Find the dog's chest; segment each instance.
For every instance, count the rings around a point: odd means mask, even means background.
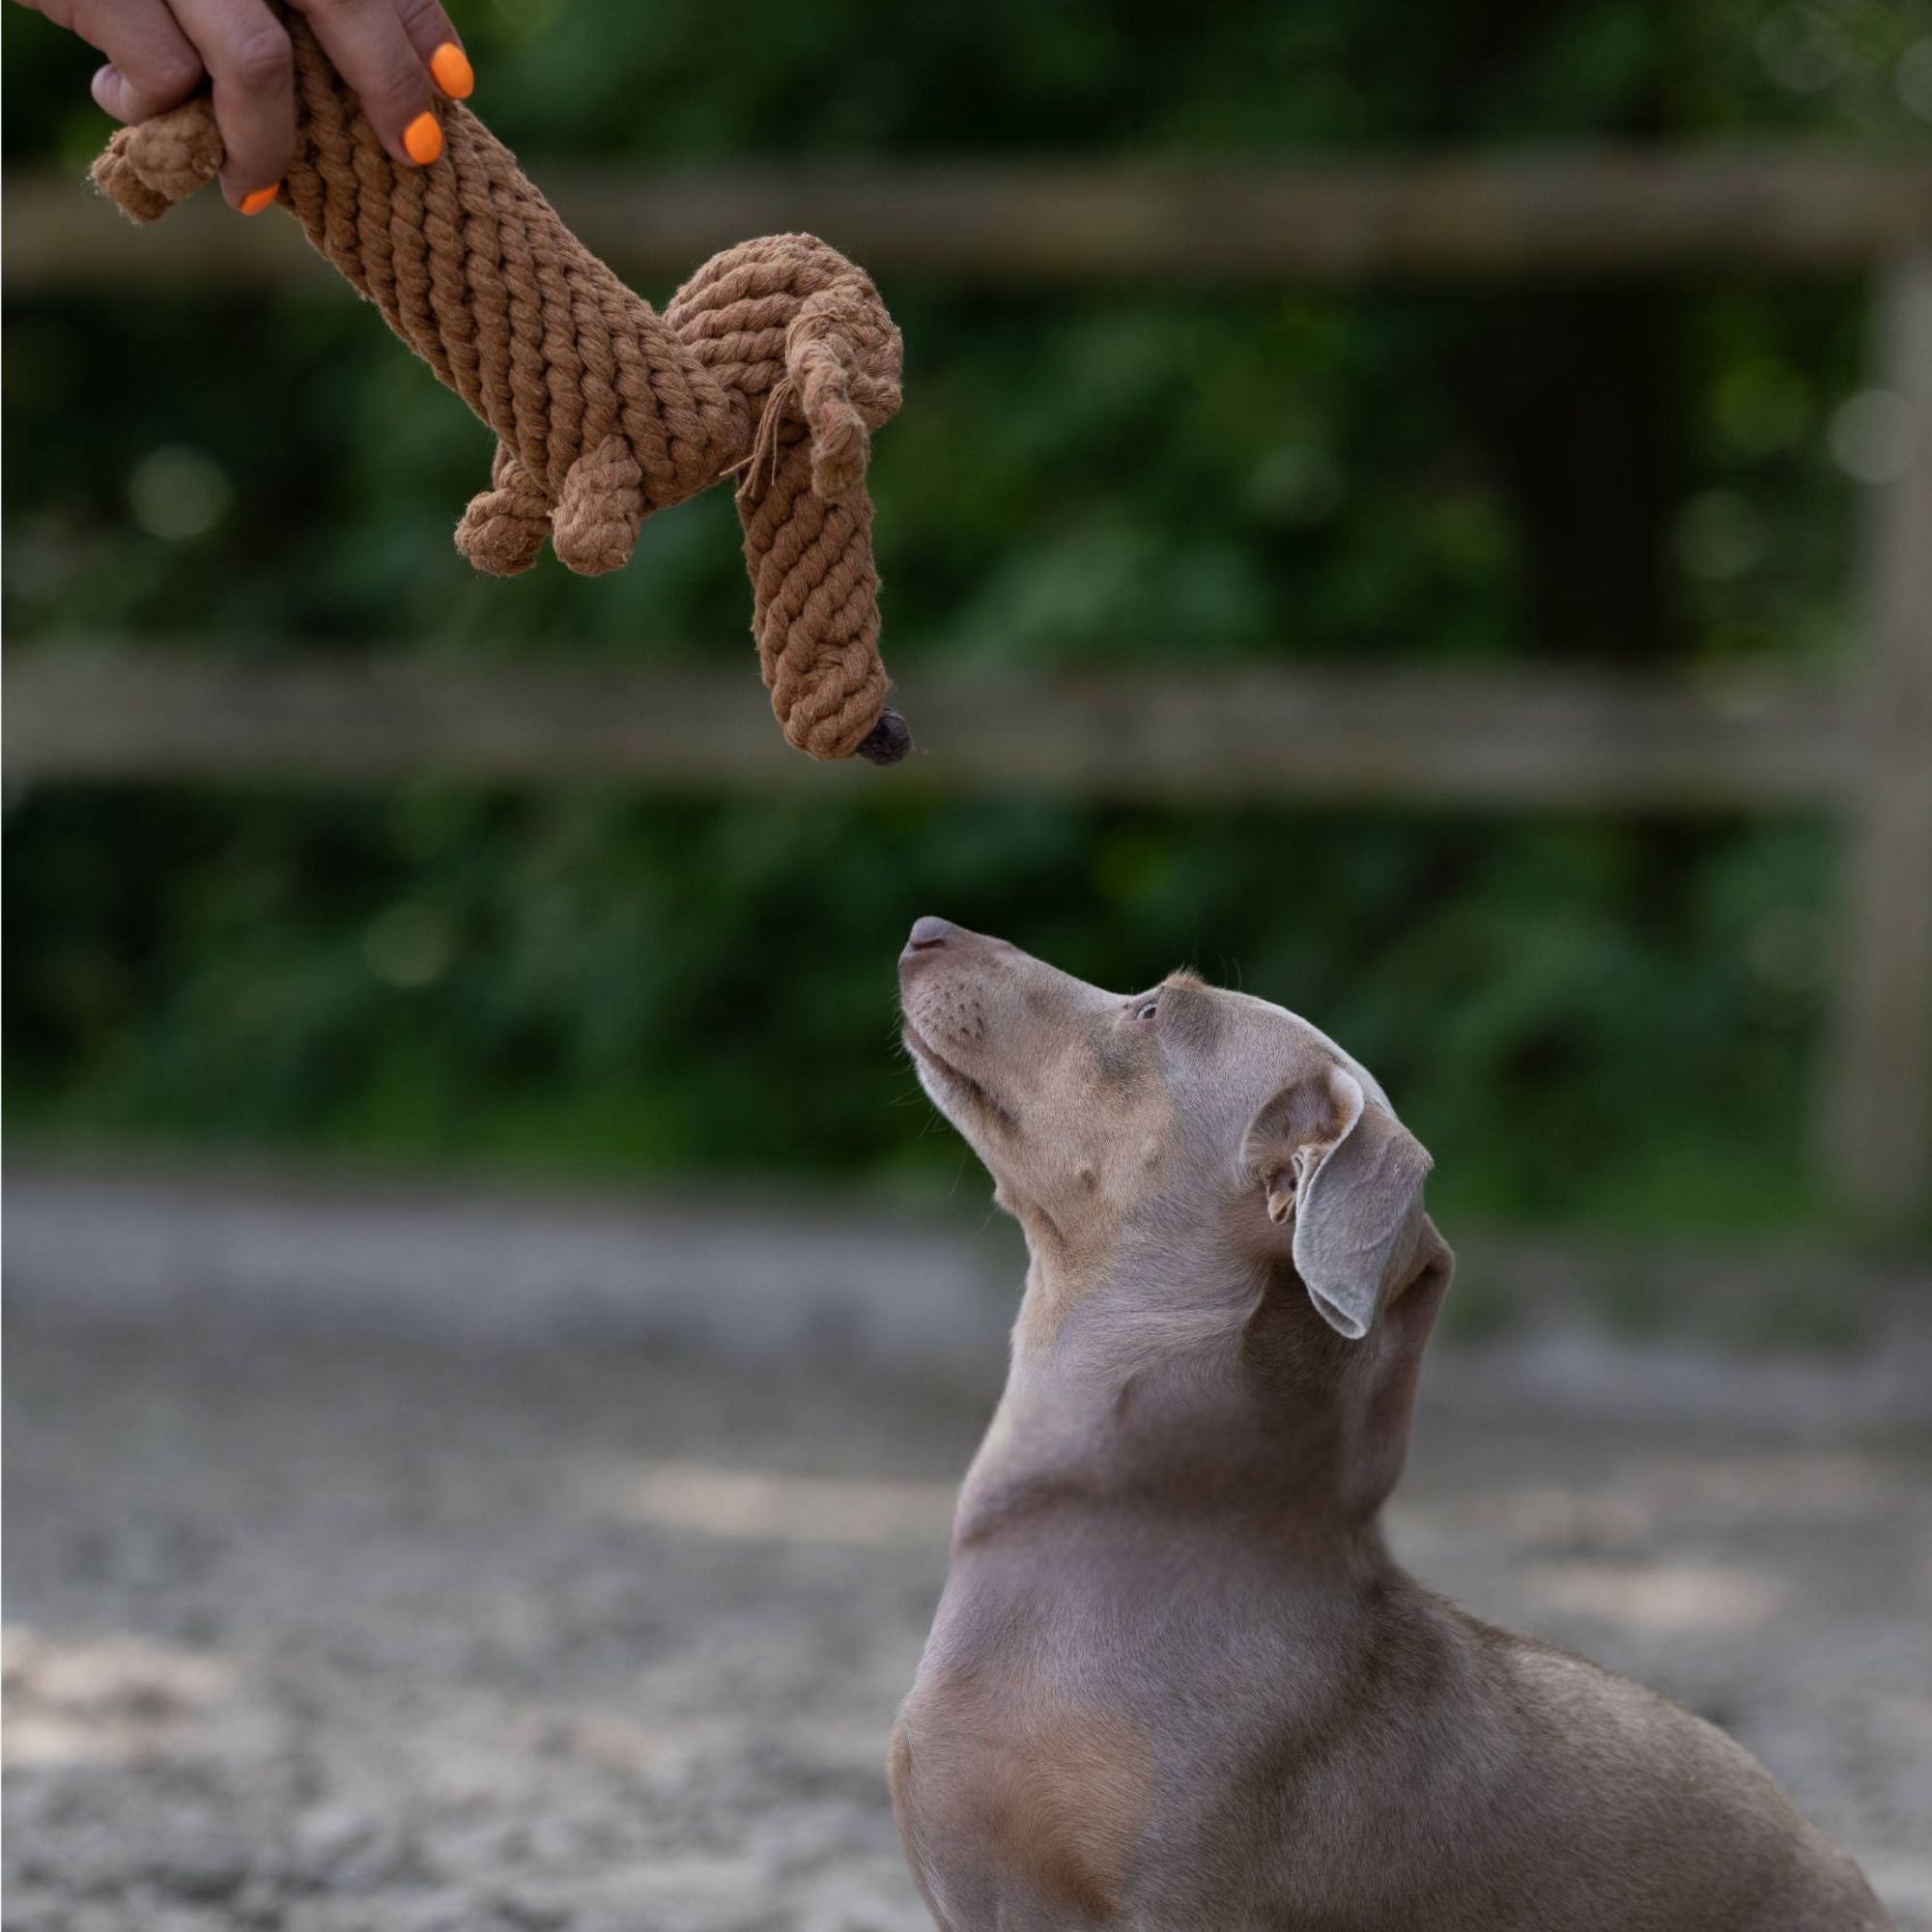
[[[1105,1923],[1122,1910],[1155,1800],[1152,1743],[1125,1714],[1065,1695],[1030,1668],[937,1667],[923,1672],[895,1737],[892,1767],[895,1806],[916,1869],[942,1908],[972,1922],[1000,1905]]]

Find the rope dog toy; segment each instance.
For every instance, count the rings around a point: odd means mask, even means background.
[[[903,719],[886,706],[867,472],[870,436],[900,403],[901,340],[867,273],[813,236],[785,235],[746,242],[706,262],[659,315],[580,242],[484,125],[460,103],[445,107],[443,156],[430,167],[410,170],[391,160],[305,22],[291,14],[298,105],[297,152],[278,191],[317,249],[498,437],[490,487],[469,502],[455,540],[474,567],[505,576],[530,567],[546,536],[567,568],[597,576],[628,561],[643,519],[734,473],[761,670],[787,742],[818,758],[896,763],[912,744]],[[201,97],[115,134],[93,167],[93,181],[135,221],[151,222],[217,175],[225,155],[209,99]]]

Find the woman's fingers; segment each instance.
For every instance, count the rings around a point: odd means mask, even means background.
[[[417,54],[443,95],[454,99],[467,99],[474,88],[474,73],[469,59],[443,8],[434,0],[393,0],[395,11]]]
[[[230,204],[251,213],[271,202],[293,150],[295,128],[293,59],[289,34],[264,0],[23,0],[108,56],[91,84],[98,104],[123,122],[145,120],[185,99],[208,76],[226,154],[221,182]],[[428,166],[440,156],[443,141],[440,108],[442,100],[466,99],[474,88],[473,71],[439,0],[289,0],[302,12],[391,156],[407,164]]]
[[[397,0],[295,0],[344,80],[359,99],[366,117],[388,152],[398,160],[429,166],[441,155],[443,133],[437,108],[442,98],[429,72],[426,54],[419,52],[398,13]]]
[[[148,119],[184,99],[201,76],[198,61],[194,66],[194,76],[185,87],[156,86],[136,80],[112,61],[99,68],[91,78],[90,92],[97,104],[113,119],[128,125]]]
[[[178,27],[164,0],[29,0],[36,10],[105,54],[108,64],[94,76],[92,95],[104,111],[124,123],[144,120],[181,101],[200,84],[204,70],[195,49]]]
[[[262,0],[171,0],[176,20],[196,48],[213,84],[213,104],[226,153],[220,185],[230,204],[250,213],[270,202],[293,152],[295,126],[292,49],[288,33]]]

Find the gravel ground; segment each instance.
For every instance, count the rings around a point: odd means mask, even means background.
[[[881,1775],[885,1739],[939,1589],[950,1493],[986,1412],[985,1390],[731,1366],[635,1346],[467,1350],[185,1331],[106,1337],[35,1316],[12,1321],[7,1378],[6,1923],[11,1932],[445,1932],[570,1927],[572,1932],[883,1932],[924,1924],[897,1854]],[[1590,1651],[1719,1719],[1765,1758],[1811,1812],[1859,1853],[1907,1926],[1932,1923],[1932,1431],[1770,1411],[1748,1425],[1683,1404],[1639,1423],[1556,1406],[1499,1367],[1439,1362],[1393,1534],[1414,1569],[1485,1613]]]

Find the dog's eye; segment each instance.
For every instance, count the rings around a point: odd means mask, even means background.
[[[1141,1004],[1136,1012],[1135,1017],[1139,1020],[1145,1021],[1152,1019],[1156,1013],[1158,1006],[1158,999],[1151,999]]]

